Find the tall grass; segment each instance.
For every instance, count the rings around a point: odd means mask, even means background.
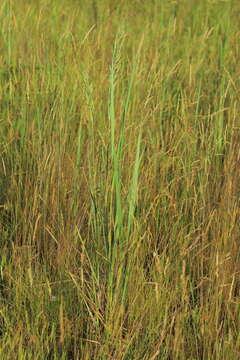
[[[238,15],[240,8],[239,1],[151,1],[147,2],[102,0],[98,1],[57,0],[21,1],[2,0],[0,7],[0,111],[0,335],[0,358],[5,360],[20,359],[125,359],[141,360],[168,359],[238,359],[240,342],[239,251],[239,92],[239,42]]]

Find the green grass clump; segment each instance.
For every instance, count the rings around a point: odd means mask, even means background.
[[[154,0],[150,1],[104,0],[95,1],[59,0],[2,0],[0,7],[0,292],[0,358],[4,360],[23,359],[135,360],[238,359],[240,343],[240,268],[239,255],[240,211],[239,172],[240,165],[239,78],[239,1],[180,1]]]

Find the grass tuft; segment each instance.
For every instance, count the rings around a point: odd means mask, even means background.
[[[239,143],[239,1],[130,1],[94,0],[87,2],[72,0],[11,1],[3,0],[0,6],[0,247],[0,359],[50,359],[178,360],[193,359],[238,359],[240,342],[239,251],[239,166],[240,162]]]

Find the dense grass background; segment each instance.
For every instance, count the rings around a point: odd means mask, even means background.
[[[239,290],[240,190],[239,173],[240,163],[239,78],[240,72],[239,23],[240,1],[100,0],[96,1],[66,0],[3,0],[0,5],[0,262],[0,358],[4,360],[23,359],[137,360],[236,359],[240,358],[240,303]]]

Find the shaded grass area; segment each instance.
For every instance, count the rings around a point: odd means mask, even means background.
[[[238,26],[239,2],[207,1],[110,1],[44,0],[15,2],[4,0],[0,7],[0,311],[0,359],[112,359],[116,360],[235,359],[239,358],[239,209],[239,172],[240,164],[239,141],[239,31]]]

